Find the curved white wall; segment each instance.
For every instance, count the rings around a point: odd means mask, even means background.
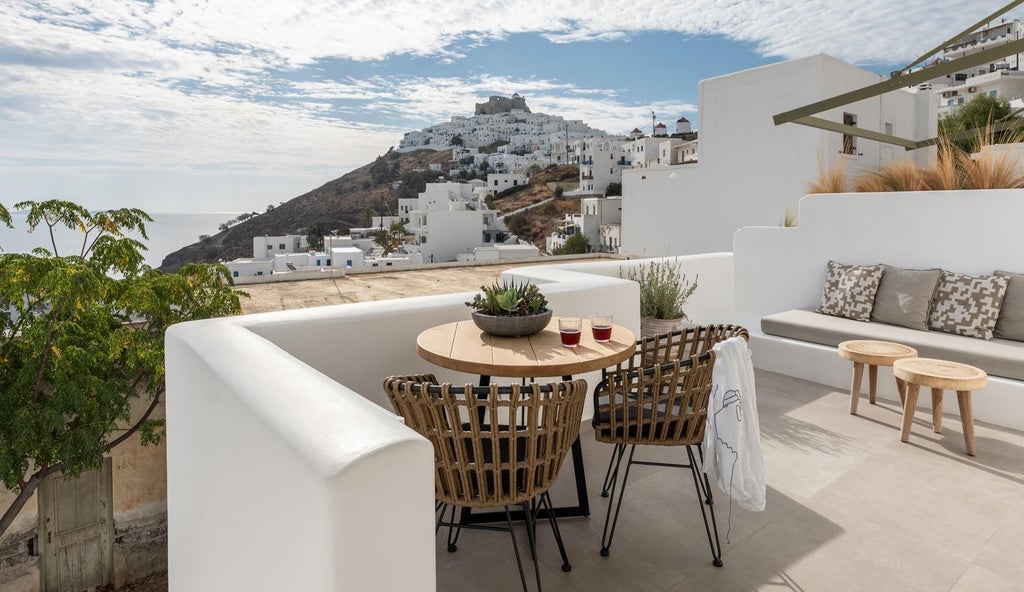
[[[407,428],[391,412],[381,384],[387,375],[434,371],[442,381],[475,383],[478,378],[433,367],[415,353],[415,336],[430,326],[469,318],[468,293],[304,309],[186,323],[172,327],[167,334],[167,388],[169,560],[170,587],[173,592],[294,589],[306,592],[389,590],[434,591],[433,456],[429,443]],[[611,311],[619,324],[639,329],[639,290],[635,283],[618,278],[619,267],[644,263],[640,261],[525,267],[507,275],[540,283],[556,314],[584,316],[597,311]],[[697,320],[718,316],[731,307],[731,254],[680,259],[691,278],[699,273],[701,285],[687,310]],[[402,569],[394,569],[394,556],[403,556]],[[595,385],[598,371],[583,377]]]

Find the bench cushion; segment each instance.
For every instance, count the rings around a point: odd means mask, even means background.
[[[819,314],[808,310],[791,310],[763,317],[761,321],[762,331],[767,334],[836,347],[842,340],[865,339],[891,341],[914,347],[921,357],[937,358],[968,364],[985,370],[989,375],[1019,380],[1024,380],[1024,343],[999,339],[985,340],[932,331],[921,331],[879,323],[867,323]]]

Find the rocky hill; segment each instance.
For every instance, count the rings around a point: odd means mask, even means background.
[[[210,237],[169,254],[160,265],[161,271],[172,272],[191,262],[211,263],[252,256],[252,240],[254,236],[296,234],[321,236],[332,231],[342,234],[352,227],[361,227],[369,224],[368,216],[397,213],[397,199],[401,197],[415,197],[425,189],[425,183],[439,181],[439,172],[429,170],[429,164],[445,164],[451,160],[451,151],[419,151],[403,153],[392,151],[377,158],[374,162],[354,170],[313,190],[233,225]],[[547,200],[542,206],[524,211],[507,221],[522,238],[544,248],[544,240],[564,213],[578,211],[578,202],[570,200],[554,200],[555,193],[547,186],[548,182],[571,180],[578,177],[577,166],[555,167],[535,173],[528,188],[513,195],[494,199],[494,207],[504,214]]]
[[[214,262],[252,256],[252,237],[264,235],[307,234],[314,232],[321,235],[334,230],[344,233],[348,228],[368,225],[367,215],[371,210],[377,215],[396,213],[397,198],[402,197],[414,197],[425,188],[425,183],[438,181],[438,172],[429,170],[429,164],[448,162],[451,158],[451,151],[420,150],[406,153],[390,152],[377,158],[374,162],[354,170],[317,188],[234,225],[204,240],[185,247],[168,255],[159,267],[162,271],[171,272],[190,262]]]

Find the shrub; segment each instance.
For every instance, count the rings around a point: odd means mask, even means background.
[[[697,290],[697,279],[691,284],[681,270],[681,265],[677,262],[661,262],[653,261],[646,265],[627,268],[624,277],[638,283],[640,287],[640,316],[662,319],[688,319],[683,309],[685,302]],[[624,270],[620,269],[620,278]]]

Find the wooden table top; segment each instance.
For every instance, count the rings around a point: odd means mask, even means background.
[[[417,338],[417,351],[421,357],[441,367],[479,375],[509,377],[556,377],[576,375],[612,366],[632,356],[635,350],[636,337],[631,331],[618,325],[613,326],[611,341],[597,344],[593,339],[589,321],[584,318],[580,342],[576,348],[562,347],[556,317],[552,317],[545,329],[532,336],[511,338],[494,336],[484,333],[470,320],[439,325],[423,331]]]
[[[926,358],[909,358],[896,361],[893,366],[895,376],[914,384],[927,387],[961,391],[972,391],[987,386],[987,374],[984,370],[968,365],[950,361]]]
[[[873,365],[891,366],[897,359],[916,357],[918,353],[914,348],[894,342],[871,340],[853,340],[840,343],[838,349],[840,357],[857,362]]]

